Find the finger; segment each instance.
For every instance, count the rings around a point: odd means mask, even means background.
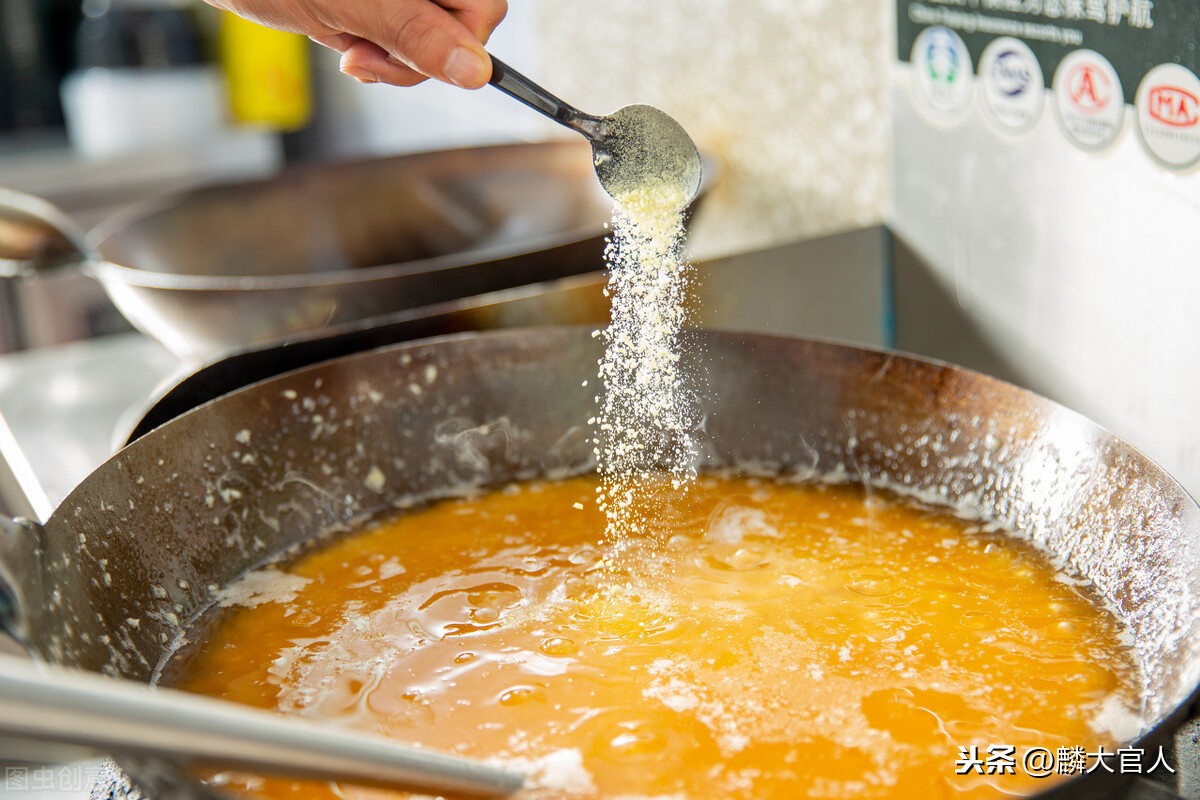
[[[427,0],[392,0],[386,3],[358,4],[343,3],[339,0],[337,4],[343,30],[379,45],[405,65],[424,75],[467,88],[478,88],[486,83],[491,74],[491,63],[476,35],[449,11]]]
[[[316,35],[308,37],[310,40],[320,45],[341,53],[345,52],[354,43],[361,40],[357,37],[344,33],[337,33],[328,35]]]
[[[507,0],[438,0],[437,4],[448,11],[473,33],[480,42],[486,44],[494,30],[507,15],[508,5]]]
[[[394,62],[385,50],[374,44],[358,38],[354,43],[343,52],[340,64],[340,68],[342,72],[364,83],[386,83],[391,85],[409,87],[427,80],[426,76],[401,63]]]
[[[325,23],[316,13],[315,4],[287,2],[287,0],[205,0],[210,5],[235,14],[260,25],[284,31],[303,34],[309,37],[335,35],[342,29],[338,26]]]

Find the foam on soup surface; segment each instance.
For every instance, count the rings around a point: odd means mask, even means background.
[[[1131,733],[1112,726],[1140,706],[1138,674],[1118,623],[1078,580],[1064,579],[1037,550],[1015,538],[908,499],[853,487],[704,476],[685,494],[660,493],[656,524],[665,538],[608,561],[594,477],[517,486],[471,499],[451,500],[377,524],[289,564],[249,576],[224,596],[227,604],[207,636],[175,658],[167,680],[189,690],[266,708],[335,720],[349,727],[508,765],[532,776],[528,797],[614,798],[989,797],[1038,791],[1054,780],[1026,775],[1021,757],[1030,747],[1112,749]],[[380,792],[224,773],[214,780],[261,796],[356,797]],[[975,747],[982,765],[964,769],[963,751]],[[1011,745],[1015,774],[1005,774]]]

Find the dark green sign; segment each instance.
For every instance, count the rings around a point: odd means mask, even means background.
[[[1200,75],[1200,4],[1195,0],[897,0],[898,53],[901,61],[909,62],[914,42],[922,30],[939,24],[955,31],[965,41],[975,65],[988,42],[1005,35],[1024,40],[1038,58],[1048,86],[1059,63],[1070,51],[1089,48],[1107,57],[1120,77],[1126,102],[1132,104],[1141,79],[1151,68],[1162,63],[1178,63]]]

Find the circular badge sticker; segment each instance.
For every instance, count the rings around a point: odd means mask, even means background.
[[[971,57],[963,40],[953,31],[944,27],[938,26],[925,29],[915,40],[911,58],[913,87],[918,107],[933,121],[947,123],[960,120],[969,108],[972,99],[973,77]]]
[[[1031,49],[1022,41],[1009,37],[1001,37],[988,44],[981,57],[978,72],[981,85],[981,97],[987,118],[1001,131],[1016,134],[1025,133],[1032,129],[1040,117],[1045,103],[1045,83],[1040,64]]]
[[[1060,126],[1069,140],[1079,148],[1090,151],[1102,150],[1112,144],[1121,132],[1125,109],[1123,90],[1118,74],[1106,58],[1093,50],[1076,50],[1063,59],[1056,70],[1053,84],[1054,102]]]
[[[1180,170],[1189,168],[1200,161],[1200,79],[1185,67],[1172,63],[1156,66],[1141,81],[1136,96],[1136,105],[1138,129],[1144,145],[1154,157],[1167,167]]]

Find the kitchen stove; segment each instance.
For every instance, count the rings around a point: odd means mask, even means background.
[[[176,360],[155,342],[135,332],[51,349],[0,357],[0,499],[9,512],[44,520],[72,489],[123,442],[160,384],[170,385],[196,368]],[[697,280],[699,300],[696,322],[708,326],[839,339],[877,346],[903,346],[904,322],[896,326],[894,296],[903,296],[912,277],[906,269],[893,270],[893,243],[887,230],[877,227],[699,264]],[[80,800],[88,791],[65,780],[33,791],[29,775],[99,775],[90,795],[101,800],[134,798],[118,771],[90,762],[49,768],[16,768],[0,786],[4,795],[42,800]],[[1188,800],[1200,800],[1200,755],[1195,744],[1200,725],[1192,722],[1181,734],[1170,763],[1180,767],[1181,780],[1175,790]],[[1131,800],[1178,796],[1144,780],[1124,796]],[[598,293],[601,283],[598,275],[591,287]],[[975,360],[987,360],[988,354],[978,353]]]
[[[45,520],[70,491],[123,444],[160,384],[169,386],[197,368],[181,362],[144,334],[127,333],[56,347],[0,356],[0,513]],[[882,228],[872,228],[698,265],[699,324],[794,335],[822,336],[876,345],[889,343],[889,324],[886,312],[888,235]],[[0,765],[0,795],[32,800],[81,800],[93,775],[101,774],[94,796],[124,798],[126,789],[116,786],[97,761],[54,766]],[[500,302],[484,324],[528,324],[528,311],[505,310]],[[575,283],[600,297],[601,276]]]

